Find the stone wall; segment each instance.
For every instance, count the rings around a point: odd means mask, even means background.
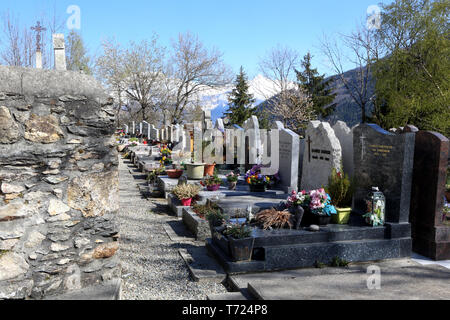
[[[119,208],[118,191],[118,156],[114,146],[114,114],[111,100],[98,82],[91,77],[75,72],[29,69],[0,66],[0,299],[40,299],[97,284],[120,277],[120,266],[116,254],[118,247],[118,229],[114,219]]]

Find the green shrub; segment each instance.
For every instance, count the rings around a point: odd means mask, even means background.
[[[236,239],[243,239],[251,237],[252,233],[252,231],[248,226],[244,225],[231,225],[230,227],[229,225],[224,233],[229,236],[231,236]]]
[[[193,206],[193,211],[202,219],[206,219],[206,217],[210,214],[211,214],[215,217],[223,218],[220,211],[219,207],[215,204],[208,203],[205,205],[201,205],[197,204]]]
[[[330,196],[333,205],[338,208],[342,208],[351,207],[352,203],[352,199],[354,190],[354,183],[350,179],[348,175],[344,173],[342,169],[339,173],[334,167],[332,173],[329,179],[329,184],[326,190]]]

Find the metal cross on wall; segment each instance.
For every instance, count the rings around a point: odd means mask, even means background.
[[[310,136],[308,136],[308,141],[307,139],[308,144],[308,148],[309,162],[311,162],[311,145],[312,141]]]
[[[40,23],[40,21],[38,21],[36,26],[35,27],[31,27],[32,30],[36,31],[36,51],[41,51],[41,32],[43,32],[47,30],[46,28],[41,26]]]

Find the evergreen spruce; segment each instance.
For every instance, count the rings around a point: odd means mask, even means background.
[[[303,71],[295,70],[299,87],[303,88],[309,94],[313,101],[315,114],[323,118],[330,116],[335,111],[336,105],[331,105],[335,99],[336,94],[332,94],[331,77],[329,80],[325,80],[325,75],[319,75],[317,69],[313,69],[311,61],[313,56],[308,52],[303,59],[302,64]]]
[[[256,101],[253,96],[254,95],[248,93],[249,87],[247,80],[247,77],[242,67],[241,66],[240,73],[237,77],[236,82],[236,86],[228,96],[229,108],[225,114],[229,119],[231,124],[236,124],[242,126],[244,122],[248,119],[253,115],[256,115],[256,108],[252,106]]]
[[[73,30],[72,30],[68,36],[67,41],[67,69],[73,71],[81,71],[87,74],[91,75],[92,71],[90,65],[90,58],[87,53],[87,51],[84,45],[84,42],[80,34]]]

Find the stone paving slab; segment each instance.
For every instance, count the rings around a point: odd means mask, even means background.
[[[212,279],[222,281],[226,279],[226,274],[222,268],[213,258],[209,256],[207,251],[205,247],[193,247],[191,248],[187,248],[179,249],[179,253],[185,262],[194,281],[198,282],[203,280]]]
[[[214,301],[245,301],[249,299],[240,292],[229,292],[231,293],[227,293],[210,295],[207,296],[207,300]]]
[[[178,242],[195,241],[195,236],[188,230],[186,228],[181,220],[179,221],[171,221],[167,223],[164,227],[165,232],[166,232],[170,239],[174,242]]]
[[[104,284],[89,287],[79,290],[72,291],[62,295],[46,297],[44,300],[55,300],[76,301],[93,300],[97,301],[108,300],[121,300],[121,279],[116,279],[104,283]]]

